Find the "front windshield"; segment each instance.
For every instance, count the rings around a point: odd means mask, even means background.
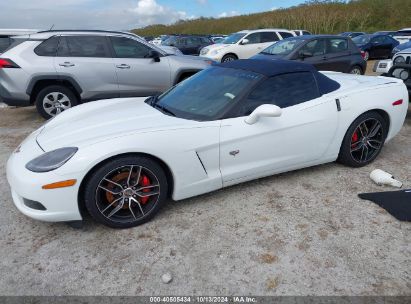
[[[219,43],[228,44],[235,44],[247,34],[243,33],[236,33],[231,35],[230,35],[227,37],[222,41]]]
[[[294,50],[296,49],[298,45],[302,43],[305,40],[299,39],[287,39],[275,43],[264,50],[262,52],[263,54],[276,55],[284,55],[284,56],[289,54]]]
[[[159,96],[157,103],[154,105],[178,117],[188,119],[203,121],[216,120],[227,110],[232,107],[243,94],[248,91],[250,87],[264,77],[260,74],[254,73],[249,71],[217,67],[212,67],[198,73],[186,80],[182,82],[170,90]]]
[[[369,35],[362,35],[358,36],[352,39],[355,44],[366,44],[370,42],[371,36]]]

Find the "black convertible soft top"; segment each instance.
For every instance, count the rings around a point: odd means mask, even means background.
[[[249,71],[260,74],[270,77],[278,75],[287,73],[302,72],[309,72],[313,73],[317,81],[318,87],[321,95],[329,93],[334,91],[340,88],[340,84],[337,82],[318,72],[314,66],[309,64],[294,61],[277,59],[277,60],[244,59],[246,60],[237,60],[219,64],[215,65],[219,67],[228,68],[239,69]]]

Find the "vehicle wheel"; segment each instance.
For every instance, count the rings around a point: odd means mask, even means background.
[[[238,57],[236,55],[232,54],[228,54],[224,56],[221,61],[222,63],[227,62],[238,60]]]
[[[354,66],[351,68],[349,72],[350,74],[361,75],[363,74],[363,72],[361,68],[362,67],[355,65],[357,66]]]
[[[78,100],[74,93],[68,88],[64,86],[58,85],[53,85],[44,88],[37,94],[35,102],[36,108],[40,115],[46,119],[49,119],[72,107],[76,106],[78,104]]]
[[[370,59],[370,55],[368,51],[365,51],[364,54],[364,60],[367,61]]]
[[[85,205],[89,213],[96,221],[113,228],[128,228],[140,225],[150,220],[159,210],[166,200],[168,191],[168,183],[164,171],[159,164],[149,158],[137,156],[126,156],[110,161],[94,172],[85,186]]]
[[[367,112],[356,119],[349,128],[343,140],[338,159],[339,162],[352,167],[362,167],[374,161],[381,151],[385,141],[388,131],[388,124],[380,114],[376,112]]]

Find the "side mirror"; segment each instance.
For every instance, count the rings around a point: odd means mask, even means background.
[[[150,50],[148,54],[148,58],[152,58],[155,62],[160,62],[160,60],[161,54],[158,52],[154,50]]]
[[[248,39],[244,38],[241,42],[241,45],[244,45],[249,44],[250,41]]]
[[[310,52],[304,51],[300,51],[299,53],[299,57],[303,59],[308,57],[312,57],[314,55]]]
[[[282,109],[279,107],[275,105],[267,104],[263,104],[255,109],[247,118],[246,116],[245,123],[246,123],[250,125],[255,124],[262,117],[280,117],[282,114]]]

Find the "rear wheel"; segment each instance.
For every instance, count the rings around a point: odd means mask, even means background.
[[[64,86],[58,85],[52,85],[44,88],[37,94],[35,102],[36,107],[39,114],[45,119],[49,119],[74,106],[78,105],[78,100],[75,94],[68,88]]]
[[[376,112],[367,112],[356,119],[349,128],[344,138],[340,151],[338,161],[346,165],[354,167],[362,167],[374,161],[381,151],[383,147],[388,131],[388,124],[380,114]]]
[[[238,57],[236,55],[232,54],[228,54],[224,56],[221,61],[222,63],[227,62],[238,60]]]
[[[360,66],[359,66],[356,65],[352,67],[349,72],[350,74],[361,75],[363,74],[362,70]]]
[[[95,220],[107,226],[114,228],[130,228],[144,223],[150,220],[159,210],[166,200],[168,191],[168,183],[163,169],[154,161],[146,157],[132,156],[126,156],[110,161],[99,169],[92,175],[85,188],[85,204],[88,211]]]

